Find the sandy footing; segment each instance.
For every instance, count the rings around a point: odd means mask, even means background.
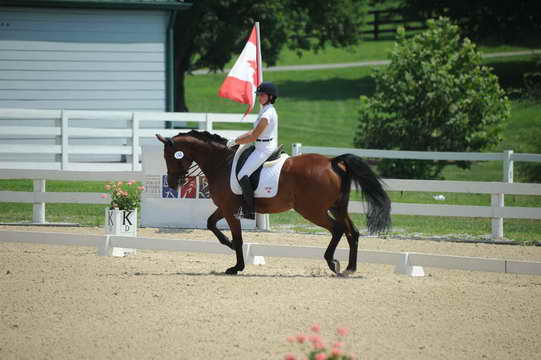
[[[286,337],[308,332],[312,324],[320,324],[323,336],[329,345],[336,339],[336,327],[346,327],[351,331],[345,338],[344,349],[362,359],[532,359],[541,353],[538,337],[541,332],[541,277],[425,268],[426,277],[415,278],[394,274],[391,265],[362,265],[354,276],[345,279],[332,276],[324,261],[268,258],[265,266],[248,265],[243,273],[234,277],[222,275],[223,271],[234,264],[234,256],[145,251],[123,258],[97,257],[95,248],[85,247],[6,243],[0,242],[0,359],[282,359],[288,351],[299,355],[311,346],[287,343]],[[541,261],[541,247],[535,247],[363,238],[359,248],[366,250],[404,251],[522,260]],[[245,232],[244,240],[255,243],[327,246],[330,236],[283,233]],[[156,229],[140,229],[139,236],[178,238],[194,240],[214,240],[209,231],[160,231]],[[98,228],[6,227],[0,229],[100,234],[104,231]]]

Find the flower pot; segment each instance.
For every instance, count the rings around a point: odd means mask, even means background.
[[[122,210],[105,208],[105,233],[110,235],[133,236],[137,236],[137,209],[131,210]],[[112,256],[124,256],[136,253],[136,249],[120,248],[113,247]]]

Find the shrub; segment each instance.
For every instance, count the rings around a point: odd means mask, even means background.
[[[372,75],[376,85],[375,94],[370,98],[361,96],[358,130],[354,140],[355,146],[363,148],[428,151],[453,151],[462,152],[481,151],[499,143],[502,125],[510,118],[510,103],[498,83],[497,78],[488,67],[481,65],[481,56],[469,39],[461,39],[458,27],[451,24],[448,19],[428,20],[428,30],[408,39],[402,27],[397,32],[397,42],[391,52],[389,65],[375,70]],[[386,177],[431,179],[439,177],[446,162],[386,159],[381,161],[378,166],[381,175]],[[471,164],[462,161],[459,166],[466,168]]]

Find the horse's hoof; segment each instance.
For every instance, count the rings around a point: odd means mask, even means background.
[[[225,272],[225,274],[230,275],[237,275],[238,271],[235,267],[234,267],[227,269]]]
[[[340,264],[338,260],[334,259],[330,262],[329,261],[329,266],[331,270],[332,271],[337,274],[340,274]]]
[[[347,270],[347,268],[344,272],[337,274],[339,277],[348,277],[354,273],[355,272],[351,270]]]

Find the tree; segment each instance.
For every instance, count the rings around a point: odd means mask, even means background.
[[[535,0],[496,1],[490,0],[402,0],[405,7],[415,14],[425,18],[442,16],[450,18],[458,25],[466,36],[476,39],[485,39],[509,42],[524,42],[524,40],[534,40],[538,45],[541,34],[541,1]]]
[[[451,24],[448,19],[428,20],[428,30],[408,39],[403,28],[398,28],[396,45],[390,55],[390,65],[376,70],[372,75],[376,85],[375,93],[371,98],[361,97],[361,104],[358,131],[354,140],[355,145],[362,148],[429,151],[454,151],[463,152],[480,151],[498,143],[502,125],[510,116],[510,104],[496,78],[487,67],[481,65],[481,56],[469,39],[460,40],[458,27]],[[446,163],[418,160],[394,160],[388,159],[380,162],[378,166],[382,176],[400,178],[438,178]],[[469,162],[460,162],[460,167],[469,167]]]
[[[233,56],[238,56],[246,41],[252,26],[256,21],[260,21],[263,61],[268,65],[274,65],[282,48],[286,46],[301,54],[303,50],[318,50],[330,45],[338,47],[356,44],[360,39],[365,1],[347,0],[285,0],[263,1],[241,0],[198,0],[193,2],[190,10],[178,12],[175,24],[175,111],[188,111],[185,96],[184,79],[186,73],[199,68],[207,68],[212,71],[221,70]]]

